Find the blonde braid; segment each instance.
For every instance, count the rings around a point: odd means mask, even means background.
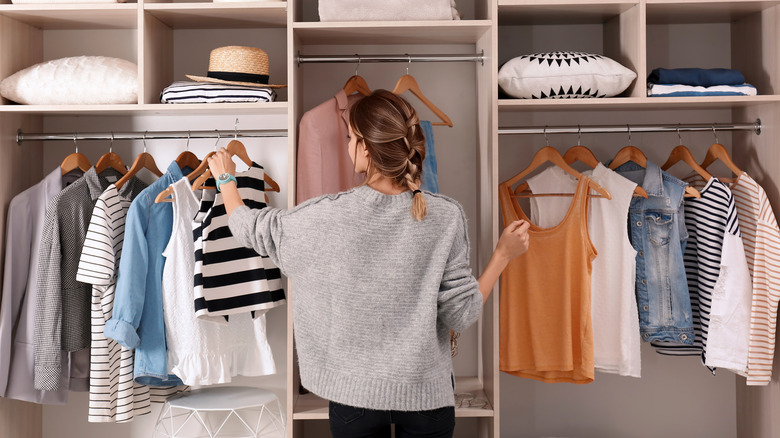
[[[408,149],[406,168],[406,172],[404,176],[405,186],[413,192],[413,204],[411,209],[411,213],[414,218],[419,221],[423,219],[427,214],[427,203],[420,189],[421,179],[421,166],[425,156],[424,142],[415,146],[411,144],[410,137],[413,141],[419,128],[419,120],[416,113],[412,112],[407,117],[407,135],[403,138],[404,142]],[[420,166],[416,165],[414,161],[415,156],[419,156]]]

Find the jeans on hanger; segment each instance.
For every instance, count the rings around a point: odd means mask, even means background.
[[[452,438],[455,425],[455,411],[453,405],[437,409],[425,411],[388,411],[359,408],[345,405],[330,401],[329,406],[329,421],[332,438],[391,438],[391,424],[395,424],[395,438]]]

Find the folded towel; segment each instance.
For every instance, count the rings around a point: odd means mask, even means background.
[[[747,82],[741,72],[737,70],[719,68],[711,69],[689,68],[671,69],[655,68],[648,77],[648,83],[661,84],[677,84],[708,87],[715,85],[738,85]]]
[[[224,103],[247,102],[271,102],[275,100],[276,96],[274,89],[263,87],[254,87],[226,84],[185,81],[177,81],[164,89],[161,94],[161,103]]]
[[[756,88],[750,84],[730,85],[719,85],[707,87],[695,86],[676,84],[648,84],[647,96],[654,97],[694,96],[754,96],[758,94]]]
[[[459,20],[460,17],[456,9],[454,0],[325,0],[319,0],[319,17],[322,22],[331,21],[407,21],[430,20]]]

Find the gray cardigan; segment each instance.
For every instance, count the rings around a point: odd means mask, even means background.
[[[469,265],[469,246],[465,214],[457,202],[442,195],[424,192],[429,214],[419,223],[410,214],[412,194],[385,195],[363,185],[347,192],[312,199],[289,211],[270,208],[255,210],[240,206],[230,217],[230,228],[239,241],[271,259],[292,281],[293,316],[302,385],[312,392],[326,399],[353,406],[373,409],[410,411],[427,410],[454,405],[449,330],[462,331],[475,322],[481,313],[482,297]]]

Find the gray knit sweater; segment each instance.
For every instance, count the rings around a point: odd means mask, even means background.
[[[347,405],[372,409],[410,411],[434,409],[454,405],[449,337],[449,330],[462,331],[475,322],[481,312],[482,298],[469,264],[469,245],[464,212],[457,202],[444,196],[425,192],[429,213],[421,222],[415,221],[410,214],[412,194],[384,195],[365,185],[345,192],[312,199],[288,211],[271,208],[257,210],[241,207],[230,216],[230,229],[239,241],[271,259],[292,281],[291,301],[302,385],[323,398]]]

